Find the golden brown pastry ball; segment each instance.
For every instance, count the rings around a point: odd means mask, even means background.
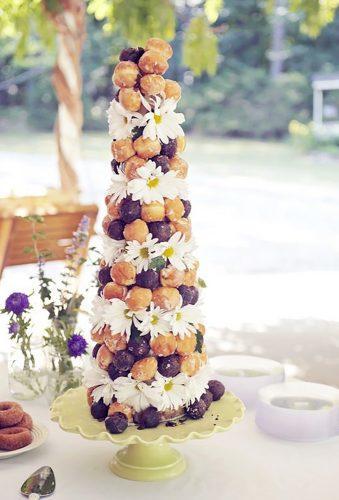
[[[160,356],[164,357],[173,354],[176,350],[177,344],[177,340],[175,336],[171,333],[167,335],[159,335],[150,342],[151,349],[156,356]]]
[[[126,161],[124,171],[126,176],[128,180],[131,180],[139,177],[137,170],[141,167],[146,163],[146,160],[145,160],[141,158],[136,155],[134,155]]]
[[[106,326],[105,330],[105,334],[104,341],[106,346],[112,353],[116,353],[117,351],[124,350],[127,348],[127,342],[126,335],[121,333],[115,333],[111,332],[110,328]]]
[[[109,204],[112,197],[112,195],[106,195],[105,198],[105,204],[107,205]]]
[[[165,57],[160,53],[153,50],[147,50],[141,57],[138,63],[139,67],[143,73],[149,74],[152,73],[163,75],[166,72],[169,66]]]
[[[179,136],[176,138],[177,146],[177,152],[180,153],[184,151],[186,147],[186,139],[184,135],[183,136]]]
[[[159,287],[153,291],[153,302],[162,309],[169,310],[173,309],[178,306],[180,300],[180,296],[179,292],[176,288],[170,287]]]
[[[104,370],[107,370],[109,365],[112,363],[113,359],[113,354],[104,343],[99,349],[97,353],[96,359],[100,368]]]
[[[156,373],[157,369],[157,361],[155,357],[148,357],[140,360],[134,363],[131,370],[132,377],[136,380],[141,381],[148,381],[153,379]]]
[[[172,287],[176,288],[182,285],[183,283],[185,272],[181,270],[179,270],[172,266],[169,266],[160,270],[160,281],[162,286]]]
[[[188,169],[188,165],[186,161],[179,157],[179,156],[175,155],[172,159],[169,160],[169,166],[170,170],[177,172],[177,177],[180,178],[186,178],[187,176]]]
[[[110,215],[111,220],[115,220],[120,218],[120,205],[119,203],[117,204],[113,202],[110,202],[107,206],[107,210],[109,217]]]
[[[197,278],[197,272],[195,269],[191,269],[186,271],[185,272],[183,283],[184,285],[189,286],[193,286],[196,284]]]
[[[107,234],[108,228],[111,221],[113,220],[110,215],[106,215],[103,219],[102,224],[103,231]]]
[[[138,311],[146,308],[150,305],[152,298],[152,292],[150,289],[134,286],[129,291],[126,298],[126,304],[130,310],[134,311]]]
[[[154,222],[161,221],[164,219],[165,215],[165,208],[163,204],[157,201],[155,201],[148,204],[142,204],[141,211],[141,215],[142,219],[146,222]]]
[[[135,112],[139,111],[141,104],[141,99],[140,92],[135,90],[132,88],[124,88],[120,90],[119,95],[119,101],[122,106],[126,109],[132,112]]]
[[[179,338],[177,340],[177,350],[178,354],[183,355],[185,355],[190,354],[194,352],[196,347],[196,336],[193,334],[189,335],[186,335],[183,339]]]
[[[166,198],[164,203],[165,207],[165,214],[168,219],[173,222],[174,221],[178,221],[184,215],[185,209],[185,208],[180,198],[177,197],[173,199]]]
[[[178,231],[185,235],[185,239],[186,241],[190,241],[192,233],[191,228],[191,224],[190,219],[184,218],[182,218],[177,221],[174,221],[172,224],[174,225],[176,232]]]
[[[111,277],[117,284],[127,286],[131,285],[135,283],[136,274],[136,270],[134,266],[129,262],[123,261],[114,263],[111,269]]]
[[[168,79],[165,79],[165,90],[164,88],[165,97],[168,99],[172,98],[178,101],[181,97],[181,88],[179,84],[176,81]]]
[[[140,243],[144,243],[149,232],[146,222],[140,219],[135,219],[132,223],[126,224],[123,232],[124,238],[128,241],[137,241]]]
[[[147,74],[140,79],[140,86],[141,90],[144,95],[155,95],[159,94],[164,91],[165,87],[165,80],[161,75],[153,74]]]
[[[104,329],[103,327],[99,329],[93,328],[91,331],[91,339],[95,342],[101,344],[105,343],[104,342]]]
[[[123,162],[127,160],[134,155],[135,155],[135,151],[133,147],[133,142],[131,138],[125,138],[127,139],[123,139],[117,140],[112,142],[111,146],[111,150],[114,157],[118,162]]]
[[[183,355],[185,356],[180,356],[180,363],[181,367],[180,368],[182,373],[184,373],[189,376],[193,376],[194,375],[199,371],[200,367],[200,360],[198,355],[197,354],[199,353],[191,353],[193,354]]]
[[[131,88],[135,86],[137,82],[139,71],[137,64],[136,64],[131,61],[120,61],[116,66],[113,75],[112,79],[115,85],[121,88]]]
[[[147,42],[146,43],[145,50],[153,50],[160,53],[164,57],[167,59],[171,58],[173,54],[173,50],[170,44],[163,40],[162,39],[153,37],[154,38],[149,38]]]
[[[157,139],[153,141],[149,138],[144,138],[141,136],[135,140],[133,144],[133,146],[138,156],[146,160],[155,156],[159,154],[160,154],[161,148],[160,142]]]
[[[113,282],[109,282],[104,286],[103,293],[103,297],[108,300],[110,300],[114,298],[117,298],[121,300],[124,300],[127,294],[127,289],[126,287]]]

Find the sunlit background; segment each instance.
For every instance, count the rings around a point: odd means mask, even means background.
[[[231,0],[199,2],[157,2],[92,0],[86,4],[87,35],[82,50],[84,125],[81,140],[81,160],[76,166],[81,192],[80,203],[96,203],[101,210],[96,228],[100,231],[105,192],[110,176],[110,140],[107,133],[106,110],[113,95],[111,74],[123,46],[143,40],[159,12],[164,16],[160,33],[171,39],[175,53],[166,77],[180,80],[183,90],[180,108],[185,114],[188,145],[184,155],[190,166],[189,180],[193,205],[192,219],[201,265],[201,275],[208,285],[204,294],[209,353],[249,353],[284,361],[291,375],[325,383],[338,384],[335,374],[339,359],[339,319],[338,296],[339,270],[339,69],[338,65],[339,19],[335,1],[328,7],[317,1],[287,1]],[[8,2],[0,0],[0,8],[5,14],[0,22],[0,193],[4,217],[7,197],[43,195],[47,188],[59,188],[59,170],[53,126],[58,107],[51,80],[57,49],[53,39],[53,30],[45,27],[42,39],[37,19],[41,12],[32,12],[31,33],[10,18]],[[12,291],[31,291],[34,265],[5,267],[0,282],[0,303]],[[2,321],[0,351],[6,352],[9,344],[6,326]],[[143,11],[130,19],[124,9],[134,12],[136,3],[151,11],[149,19]],[[62,263],[53,261],[47,265],[51,275],[56,275]],[[84,286],[93,270],[88,266],[82,279]],[[36,328],[42,328],[43,318],[37,313]],[[114,3],[117,9],[114,19],[110,8]],[[27,14],[12,13],[19,18]],[[131,41],[128,29],[134,33]]]

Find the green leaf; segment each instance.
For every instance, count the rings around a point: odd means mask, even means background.
[[[183,54],[183,61],[193,72],[196,76],[201,76],[203,72],[207,72],[210,75],[215,75],[217,67],[218,45],[217,38],[209,26],[206,16],[200,15],[192,19],[184,37]]]
[[[198,278],[198,283],[199,287],[204,288],[208,287],[207,286],[207,285],[204,279],[200,278]]]
[[[197,329],[196,338],[196,348],[195,350],[200,353],[202,352],[202,348],[204,343],[204,339],[202,333],[198,330]]]
[[[150,263],[149,268],[154,270],[159,271],[165,267],[166,265],[166,261],[162,256],[158,256],[153,259],[152,260]]]

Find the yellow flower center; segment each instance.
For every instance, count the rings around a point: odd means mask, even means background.
[[[149,253],[148,248],[141,248],[140,251],[140,256],[145,259],[147,259],[149,257]]]
[[[176,314],[176,321],[180,321],[182,318],[182,314],[183,313],[179,312],[177,313]]]
[[[167,258],[169,258],[173,256],[174,252],[174,251],[173,247],[169,247],[163,252],[163,256]]]
[[[172,381],[168,381],[165,385],[164,383],[164,390],[167,391],[168,391],[172,390],[173,386],[173,382]]]
[[[160,124],[162,120],[162,116],[160,115],[154,114],[154,119],[156,124]]]
[[[125,314],[126,319],[131,319],[131,317],[129,309],[125,309],[124,312],[124,316]]]
[[[151,319],[151,323],[152,325],[156,325],[157,324],[159,320],[158,316],[154,315],[152,315]]]
[[[159,179],[156,177],[152,179],[150,179],[147,181],[147,185],[149,188],[153,188],[157,187],[159,183]]]

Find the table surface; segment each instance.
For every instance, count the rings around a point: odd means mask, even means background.
[[[156,496],[162,499],[203,500],[207,498],[237,500],[339,500],[338,468],[339,464],[339,438],[317,443],[296,443],[277,440],[262,433],[255,426],[253,412],[248,411],[243,421],[235,425],[229,431],[215,435],[208,439],[190,441],[178,446],[187,459],[188,467],[183,475],[175,479],[161,483],[161,495],[159,491],[159,483],[143,483],[127,481],[112,475],[107,464],[119,447],[106,442],[84,440],[80,435],[63,432],[56,423],[50,422],[47,401],[22,402],[24,407],[33,417],[46,425],[50,434],[47,442],[37,450],[0,462],[0,477],[2,484],[6,484],[6,496],[2,500],[15,500],[21,498],[19,488],[28,475],[42,465],[49,465],[55,470],[57,488],[53,497],[57,500],[87,500],[130,499],[145,500]],[[0,390],[0,400],[11,400],[7,387],[4,367],[0,366],[1,381]]]

